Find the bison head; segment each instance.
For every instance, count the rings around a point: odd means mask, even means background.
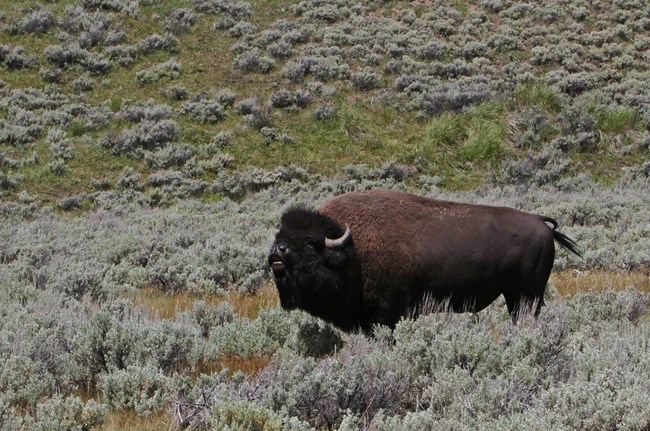
[[[358,280],[354,244],[349,226],[343,227],[324,214],[304,209],[291,209],[282,215],[280,229],[276,236],[268,257],[268,262],[278,289],[281,306],[286,309],[300,308],[312,314],[333,322],[341,327],[354,325],[354,322],[339,322],[330,314],[342,312],[341,307],[348,308],[355,300],[355,292],[360,291]]]

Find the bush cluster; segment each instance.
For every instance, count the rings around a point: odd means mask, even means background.
[[[219,100],[213,100],[202,98],[195,99],[183,103],[181,108],[183,113],[187,114],[200,123],[215,123],[226,119],[227,114],[222,104]]]
[[[56,88],[48,87],[42,89],[10,89],[0,93],[0,106],[5,110],[6,114],[0,121],[0,144],[22,147],[37,141],[49,127],[66,130],[69,135],[76,136],[88,130],[95,130],[105,127],[110,117],[110,112],[106,106],[92,106],[85,102],[82,97],[71,96],[60,93]],[[26,159],[24,163],[29,163]]]
[[[156,169],[165,168],[169,168],[175,166],[182,166],[193,157],[193,150],[187,145],[168,145],[155,151],[148,151],[144,153],[144,158],[148,165]]]
[[[51,153],[55,158],[59,158],[64,160],[68,160],[73,158],[73,152],[72,143],[71,139],[67,138],[65,133],[62,129],[58,128],[50,128],[47,136],[46,141],[49,145]]]
[[[269,104],[261,105],[258,102],[255,96],[249,98],[243,99],[236,103],[234,107],[236,112],[242,116],[245,124],[250,127],[256,130],[260,130],[263,128],[272,126],[272,122],[271,117],[272,113],[272,109]]]
[[[24,17],[20,18],[16,17],[11,17],[13,18],[4,29],[6,31],[10,34],[27,34],[40,35],[49,31],[49,29],[56,24],[55,16],[50,10],[37,8],[35,9],[28,10]]]
[[[178,127],[173,120],[163,120],[159,121],[143,120],[132,128],[123,130],[120,134],[106,136],[100,140],[101,144],[109,148],[115,153],[119,154],[122,153],[135,158],[142,158],[145,150],[151,150],[161,147],[174,140],[177,136],[179,132]]]
[[[13,100],[47,92],[46,98],[68,83],[77,93],[92,92],[111,83],[93,75],[109,74],[113,65],[131,66],[134,62],[135,81],[144,86],[157,86],[179,78],[182,66],[168,55],[179,50],[179,37],[202,19],[215,19],[214,30],[229,43],[234,67],[250,73],[267,73],[290,80],[285,88],[277,88],[261,103],[253,96],[237,100],[231,90],[190,98],[188,89],[180,85],[161,89],[161,93],[172,100],[183,100],[179,110],[201,124],[224,121],[231,107],[242,116],[236,120],[260,132],[267,143],[292,143],[301,138],[283,132],[273,119],[287,116],[276,109],[296,110],[313,104],[313,117],[318,120],[336,119],[337,111],[332,97],[337,88],[360,90],[367,103],[416,112],[435,121],[450,112],[462,114],[498,100],[508,104],[512,98],[521,111],[505,125],[476,124],[462,141],[454,141],[453,155],[466,166],[486,165],[511,156],[509,145],[533,150],[530,155],[504,161],[505,183],[553,184],[575,169],[576,153],[594,154],[604,149],[629,157],[644,150],[638,134],[650,121],[648,96],[650,89],[643,61],[649,41],[639,30],[648,28],[645,18],[633,14],[637,1],[617,5],[615,15],[599,4],[565,4],[556,0],[546,4],[481,2],[468,10],[438,1],[419,9],[403,3],[387,9],[381,2],[360,3],[349,0],[319,2],[301,1],[289,8],[291,13],[272,22],[251,18],[255,8],[248,2],[232,0],[207,0],[182,3],[158,16],[141,14],[139,1],[117,0],[91,0],[60,10],[46,6],[23,9],[4,19],[2,29],[17,40],[0,47],[0,62],[9,69],[38,66],[40,78],[54,85],[43,90],[2,88],[0,141],[18,147],[45,139],[48,126],[63,128],[72,138],[91,130],[123,125],[118,121],[111,124],[106,104],[91,107],[81,95],[61,95],[44,105],[26,108],[31,102]],[[156,118],[154,124],[139,124],[132,129],[112,130],[100,140],[119,153],[142,157],[142,150],[152,152],[173,144],[184,133],[185,123],[172,127]],[[219,171],[226,162],[195,154],[183,172],[193,178]],[[136,40],[124,30],[125,14],[135,21],[152,20],[160,27]],[[41,52],[26,49],[26,36],[43,40]],[[66,173],[66,165],[58,159],[48,165],[53,173]],[[112,108],[117,120],[139,114]],[[155,54],[155,64],[144,66],[140,59]],[[167,169],[182,162],[151,162]],[[417,156],[414,165],[425,166],[428,158]],[[160,115],[173,122],[172,115],[162,108]],[[149,201],[172,202],[156,194]],[[204,187],[195,183],[187,192]],[[641,163],[633,172],[644,172]]]
[[[136,81],[141,85],[157,85],[174,79],[179,77],[182,69],[181,64],[174,60],[170,60],[168,61],[151,67],[151,68],[137,72],[135,76]]]
[[[92,74],[107,74],[111,67],[111,63],[101,56],[86,49],[76,43],[72,43],[67,45],[51,45],[45,48],[44,52],[44,56],[49,63],[61,68],[69,68],[77,64]]]
[[[632,33],[647,26],[643,18],[630,15],[637,5],[619,5],[624,19],[615,18],[599,5],[569,5],[559,2],[492,7],[491,2],[482,2],[464,13],[443,2],[436,2],[421,13],[415,13],[411,7],[396,7],[391,14],[381,14],[381,5],[362,5],[353,1],[321,2],[302,1],[292,7],[293,17],[279,19],[265,28],[257,28],[249,23],[250,6],[240,1],[243,13],[233,13],[239,2],[198,2],[197,11],[224,14],[214,27],[237,39],[232,47],[236,65],[246,71],[267,73],[277,62],[281,62],[282,74],[296,83],[310,76],[319,81],[344,80],[365,91],[384,85],[397,91],[399,105],[429,115],[500,98],[515,90],[517,86],[537,81],[549,85],[577,106],[583,106],[583,95],[591,102],[603,106],[623,104],[635,106],[639,114],[647,118],[647,112],[641,107],[642,89],[648,85],[643,70],[643,48],[648,44],[645,37],[633,47],[626,43]],[[520,40],[531,40],[528,48]]]
[[[164,104],[156,104],[155,101],[150,99],[145,101],[137,100],[139,101],[120,101],[120,109],[115,113],[114,118],[121,120],[126,120],[130,122],[137,123],[145,120],[157,122],[171,118],[173,113],[173,109],[171,106]]]
[[[512,429],[543,423],[554,428],[585,430],[624,423],[624,429],[641,430],[648,426],[647,382],[636,378],[648,364],[643,355],[644,345],[638,341],[648,330],[647,325],[637,321],[637,300],[647,305],[648,298],[634,289],[606,295],[584,294],[567,301],[552,301],[538,321],[529,317],[516,327],[510,324],[501,309],[489,308],[478,322],[470,316],[435,314],[401,322],[393,333],[384,329],[378,331],[374,339],[359,335],[349,336],[341,350],[322,359],[296,352],[290,343],[276,353],[271,364],[258,375],[228,383],[220,381],[206,392],[213,397],[180,399],[183,417],[202,418],[193,423],[203,429],[217,429],[215,424],[282,423],[298,423],[302,429],[366,430],[383,429],[413,430],[418,429]],[[621,351],[632,358],[614,372],[610,364]],[[495,340],[492,330],[500,334]],[[268,425],[274,430],[280,425]]]
[[[196,14],[189,9],[178,8],[170,10],[168,18],[164,21],[164,29],[168,32],[174,34],[179,34],[188,31],[193,24],[195,24],[198,18]]]
[[[167,33],[166,35],[153,34],[139,41],[137,45],[139,51],[145,54],[149,54],[158,51],[164,51],[175,52],[178,44],[178,39],[172,34]]]
[[[0,45],[0,65],[7,67],[9,69],[22,69],[31,67],[35,62],[35,56],[25,54],[24,48],[20,46],[14,47],[7,45]]]
[[[294,92],[290,92],[286,90],[280,90],[270,96],[269,103],[275,108],[290,108],[288,107],[302,108],[306,107],[311,101],[311,95],[309,91],[301,90],[297,90]]]

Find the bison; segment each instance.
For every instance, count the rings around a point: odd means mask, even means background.
[[[444,304],[449,311],[481,311],[502,294],[505,298],[508,310],[515,323],[519,312],[524,308],[538,315],[543,302],[544,291],[553,265],[555,251],[554,240],[575,254],[581,255],[576,242],[556,230],[559,224],[551,218],[507,208],[449,202],[396,191],[369,191],[346,193],[329,199],[315,211],[302,208],[292,208],[282,215],[280,228],[267,258],[278,290],[281,307],[285,309],[302,309],[346,331],[362,330],[371,333],[373,325],[381,324],[393,327],[401,317],[416,311],[424,299]]]

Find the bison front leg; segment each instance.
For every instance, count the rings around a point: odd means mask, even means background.
[[[375,325],[385,325],[392,329],[394,329],[400,318],[400,314],[392,307],[386,303],[381,302],[376,304],[366,305],[366,318],[361,325],[361,329],[368,335],[372,334],[374,329],[373,329]]]

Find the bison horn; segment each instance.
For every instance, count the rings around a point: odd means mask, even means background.
[[[350,228],[346,223],[346,229],[342,236],[338,238],[332,239],[325,237],[325,243],[326,247],[330,249],[337,250],[341,249],[347,246],[352,238]]]

